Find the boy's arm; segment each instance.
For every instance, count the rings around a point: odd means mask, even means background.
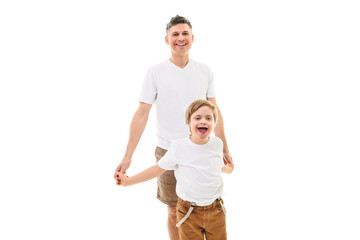
[[[149,114],[152,106],[151,104],[141,103],[140,103],[138,108],[133,117],[131,122],[128,142],[126,151],[123,158],[121,162],[117,167],[114,174],[114,178],[116,179],[118,172],[125,173],[126,169],[127,170],[131,163],[132,156],[134,152],[139,141],[147,123]]]
[[[216,106],[218,113],[218,118],[214,131],[215,136],[219,137],[223,142],[223,151],[224,161],[227,163],[232,163],[233,165],[233,161],[231,155],[230,155],[226,139],[225,135],[223,118],[219,108],[216,102],[216,99],[214,98],[208,98],[207,100],[214,104]]]
[[[128,186],[144,182],[152,179],[158,176],[159,176],[167,170],[160,168],[157,164],[141,172],[134,176],[130,177],[129,177],[124,174],[120,173],[119,175],[120,181],[118,179],[118,183],[119,185]]]

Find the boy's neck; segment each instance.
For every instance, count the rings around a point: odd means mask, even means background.
[[[185,68],[189,61],[189,54],[179,55],[172,54],[172,57],[169,59],[173,64],[182,69]]]
[[[206,139],[198,139],[191,135],[190,134],[189,138],[192,142],[198,145],[203,145],[207,143],[210,139],[210,137],[209,137]]]

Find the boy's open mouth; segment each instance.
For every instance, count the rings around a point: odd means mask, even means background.
[[[208,128],[204,127],[200,127],[199,126],[198,131],[200,134],[205,134],[207,132]]]

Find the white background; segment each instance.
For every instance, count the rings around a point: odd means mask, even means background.
[[[226,193],[224,197],[228,211],[227,226],[229,239],[257,240],[270,239],[284,240],[307,239],[360,239],[360,176],[359,172],[360,120],[359,74],[360,58],[360,10],[354,1],[279,1],[254,0],[250,1],[158,1],[66,1],[13,1],[0,2],[0,192],[0,239],[167,239],[166,220],[167,209],[155,197],[156,180],[125,189],[114,184],[113,174],[125,151],[131,118],[138,105],[137,100],[144,75],[149,67],[168,58],[171,53],[164,41],[166,23],[177,14],[187,17],[192,22],[195,39],[190,57],[211,66],[216,80],[217,100],[224,117],[227,137],[236,168],[232,175],[224,176]],[[155,133],[153,114],[135,153],[129,176],[154,164]]]

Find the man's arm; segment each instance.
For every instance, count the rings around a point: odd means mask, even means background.
[[[225,163],[229,163],[233,164],[233,161],[231,155],[230,155],[226,139],[225,134],[224,127],[224,123],[222,115],[220,110],[216,102],[216,99],[214,98],[208,98],[207,100],[209,101],[216,106],[218,113],[218,117],[216,125],[214,129],[214,132],[215,136],[219,137],[223,142],[223,149],[224,159]]]
[[[140,103],[138,108],[133,117],[131,122],[128,142],[125,154],[121,162],[116,169],[114,176],[115,180],[118,174],[117,172],[125,173],[125,172],[128,168],[130,165],[132,160],[132,156],[135,150],[145,128],[147,123],[149,114],[152,106],[151,104],[141,103]]]

